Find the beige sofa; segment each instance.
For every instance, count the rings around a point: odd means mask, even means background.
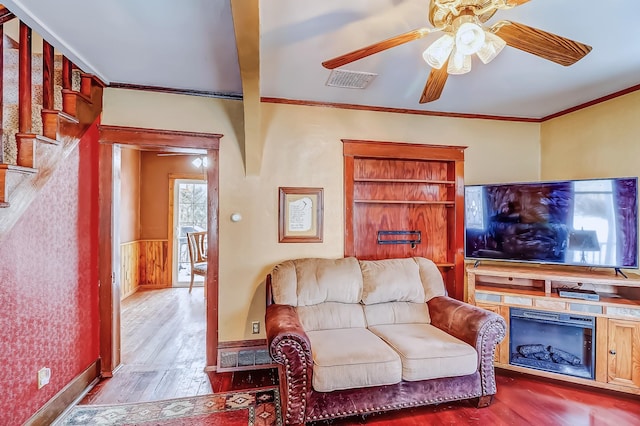
[[[267,307],[266,328],[271,355],[280,366],[280,385],[284,419],[287,424],[301,424],[310,421],[476,397],[481,398],[479,405],[487,405],[495,391],[493,356],[496,344],[505,336],[505,323],[501,317],[447,297],[441,274],[434,263],[424,258],[391,259],[375,261],[359,261],[354,258],[337,259],[304,259],[290,260],[277,265],[268,278],[268,294],[273,303]]]

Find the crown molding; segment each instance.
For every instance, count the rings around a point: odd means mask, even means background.
[[[535,118],[517,117],[486,115],[478,114],[457,113],[396,108],[373,106],[369,106],[353,104],[335,103],[322,102],[303,100],[295,100],[282,98],[268,97],[262,97],[260,102],[269,103],[273,103],[295,105],[333,108],[357,110],[394,113],[456,118],[495,120],[502,121],[527,122],[539,123],[542,119]]]

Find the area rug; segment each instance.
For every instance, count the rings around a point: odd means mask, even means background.
[[[150,402],[113,405],[77,405],[62,418],[55,422],[54,426],[81,425],[107,425],[130,426],[137,425],[150,426],[155,425],[170,426],[185,425],[189,426],[210,425],[241,426],[282,426],[278,389],[265,389],[267,390],[248,391],[183,398]]]

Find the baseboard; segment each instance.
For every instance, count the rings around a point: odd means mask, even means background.
[[[251,340],[224,342],[220,342],[218,346],[218,364],[216,367],[216,372],[223,372],[238,371],[262,369],[275,367],[275,365],[270,357],[265,338],[258,340]]]
[[[54,396],[29,419],[25,422],[23,426],[41,426],[51,425],[55,419],[59,417],[62,413],[90,388],[91,384],[99,378],[100,364],[99,359],[95,361]]]
[[[134,294],[138,291],[140,287],[138,285],[131,290],[129,292],[125,293],[121,296],[121,301],[122,301],[128,297]]]

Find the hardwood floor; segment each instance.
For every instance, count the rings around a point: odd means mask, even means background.
[[[187,288],[176,288],[149,290],[140,290],[123,301],[121,309],[122,365],[115,373],[113,377],[102,381],[90,391],[81,404],[104,404],[147,401],[208,394],[212,392],[209,378],[204,371],[205,363],[205,302],[202,287],[194,287],[190,295]]]
[[[640,398],[633,396],[542,379],[518,373],[497,370],[497,392],[492,403],[489,407],[478,409],[470,402],[459,402],[397,411],[388,413],[323,422],[314,422],[312,426],[339,425],[385,425],[419,426],[430,425],[483,426],[487,425],[496,426],[587,426],[608,425],[625,426],[640,425]]]
[[[277,370],[271,369],[230,373],[205,373],[204,304],[202,288],[194,288],[191,295],[186,288],[141,291],[124,300],[122,308],[123,365],[111,379],[105,379],[89,392],[80,404],[105,404],[135,402],[191,396],[273,386],[277,384]],[[540,425],[593,426],[597,425],[640,426],[640,398],[633,396],[546,380],[522,374],[498,370],[497,377],[498,392],[489,408],[478,409],[469,402],[462,402],[410,409],[381,414],[315,423],[316,426],[333,425],[492,425]]]

